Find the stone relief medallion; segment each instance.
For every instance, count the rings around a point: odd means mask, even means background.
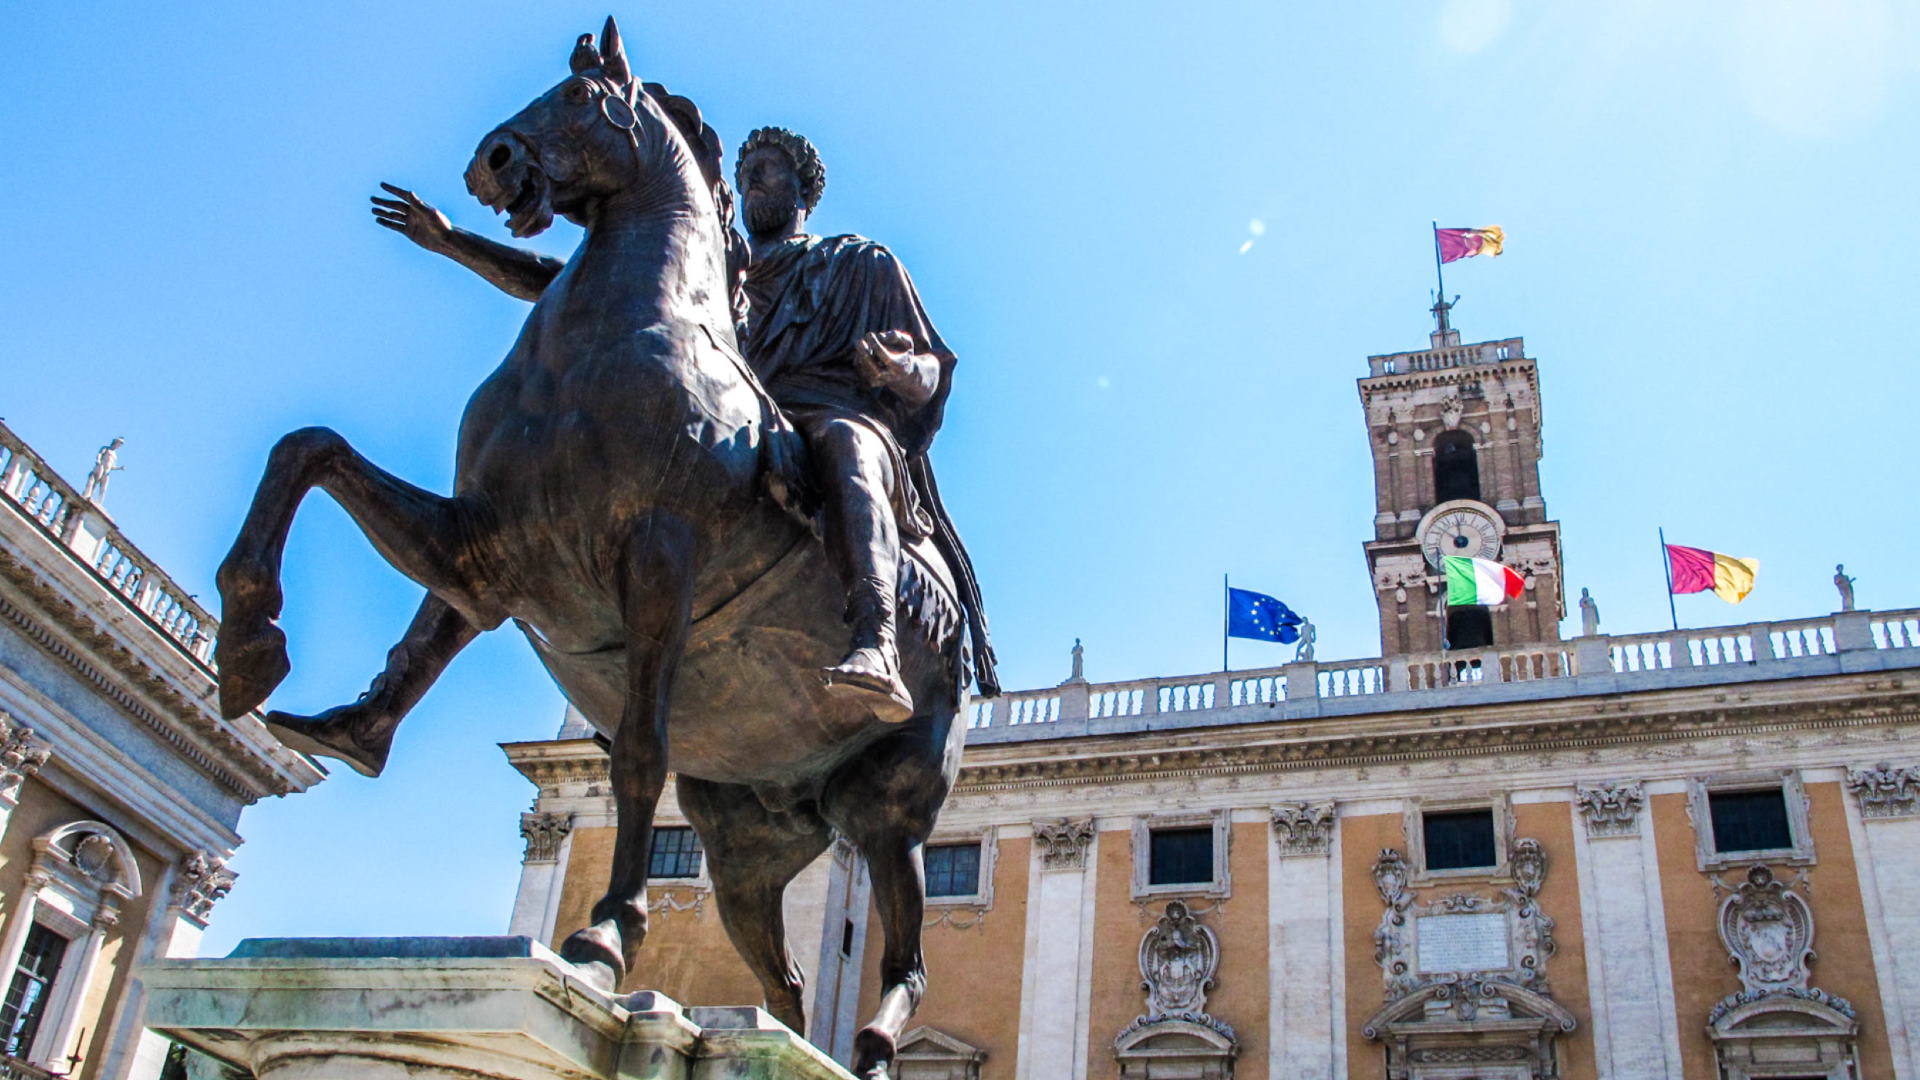
[[[1810,975],[1808,963],[1812,956],[1813,921],[1811,911],[1804,899],[1775,877],[1771,869],[1761,864],[1748,870],[1747,879],[1722,903],[1719,925],[1722,940],[1740,971],[1741,980],[1747,990],[1805,989]]]
[[[1219,960],[1217,939],[1211,930],[1197,920],[1181,900],[1168,902],[1165,912],[1143,938],[1139,952],[1139,963],[1147,998],[1147,1011],[1150,1016],[1168,1016],[1204,1013],[1207,992],[1213,987]]]

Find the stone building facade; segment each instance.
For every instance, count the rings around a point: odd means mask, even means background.
[[[1920,1078],[1920,964],[1905,947],[1920,922],[1920,610],[1843,612],[1787,622],[1562,640],[1558,535],[1538,492],[1539,408],[1534,364],[1513,340],[1377,357],[1362,389],[1383,494],[1369,558],[1381,590],[1383,654],[1371,658],[1105,683],[1081,679],[972,704],[964,771],[925,854],[931,894],[924,925],[931,987],[901,1051],[906,1080],[1093,1080],[1236,1077],[1246,1080],[1691,1080]],[[614,830],[603,746],[574,718],[554,740],[505,747],[539,794],[520,824],[529,845],[512,930],[554,943],[581,924],[605,884]],[[1427,594],[1436,572],[1420,551],[1422,521],[1440,505],[1429,448],[1464,425],[1476,433],[1481,506],[1497,516],[1498,558],[1531,571],[1534,589],[1491,628],[1491,644],[1443,648]],[[808,1037],[843,1061],[876,1000],[880,944],[859,856],[840,842],[788,889],[791,946],[810,976]],[[634,981],[698,1005],[757,999],[758,989],[719,927],[695,839],[668,798],[652,855],[654,927]]]
[[[110,1080],[159,1076],[167,1044],[142,1029],[144,993],[133,967],[151,957],[193,955],[212,908],[235,882],[225,864],[242,841],[235,828],[243,808],[263,797],[304,790],[322,777],[310,761],[279,746],[254,716],[235,723],[218,717],[210,659],[216,622],[120,532],[96,500],[76,491],[5,425],[0,425],[0,979],[0,1077],[69,1075]]]

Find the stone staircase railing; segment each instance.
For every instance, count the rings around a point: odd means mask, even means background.
[[[1309,662],[1209,674],[1098,683],[1075,679],[1052,688],[1018,691],[971,703],[968,729],[1002,739],[1055,737],[1068,729],[1114,730],[1132,720],[1140,727],[1157,727],[1156,717],[1205,722],[1197,714],[1221,714],[1218,723],[1234,722],[1224,714],[1247,707],[1296,705],[1311,700],[1379,698],[1379,709],[1417,708],[1441,702],[1423,700],[1424,695],[1512,684],[1543,683],[1584,675],[1611,675],[1615,691],[1672,684],[1675,672],[1687,669],[1739,669],[1745,677],[1765,677],[1770,667],[1781,664],[1780,678],[1792,673],[1784,665],[1813,658],[1910,650],[1911,663],[1920,667],[1920,608],[1886,612],[1850,611],[1817,618],[1615,636],[1597,635],[1553,644],[1325,662]]]
[[[65,481],[4,423],[0,423],[0,504],[22,516],[126,603],[140,618],[186,653],[196,664],[211,671],[213,643],[218,621],[145,555],[98,509]]]

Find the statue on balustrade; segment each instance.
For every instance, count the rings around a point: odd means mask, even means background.
[[[1840,597],[1840,612],[1850,612],[1856,610],[1854,588],[1856,579],[1847,575],[1844,570],[1844,564],[1836,564],[1836,573],[1833,580]]]
[[[124,444],[124,438],[116,437],[97,452],[96,460],[84,484],[83,498],[97,506],[102,506],[106,488],[113,472],[121,471],[125,468],[117,463],[118,452]]]
[[[1579,603],[1582,625],[1582,636],[1594,636],[1599,633],[1600,619],[1597,603],[1591,596],[1588,588],[1583,586]]]
[[[787,953],[779,901],[786,883],[842,832],[865,854],[886,936],[879,1012],[856,1039],[859,1073],[881,1078],[924,989],[920,850],[957,771],[967,687],[997,693],[990,642],[972,569],[935,487],[926,452],[940,425],[955,363],[897,258],[869,239],[807,235],[803,225],[824,189],[825,169],[808,141],[776,127],[753,132],[739,154],[748,239],[732,231],[734,194],[720,168],[721,145],[692,102],[634,75],[611,18],[599,42],[583,35],[571,55],[572,74],[486,137],[466,170],[467,188],[525,238],[562,216],[586,228],[580,248],[565,264],[457,229],[415,194],[387,184],[375,220],[535,305],[507,359],[473,396],[462,421],[453,496],[433,495],[376,468],[327,428],[296,431],[276,445],[244,526],[218,577],[226,613],[218,646],[222,711],[236,717],[259,705],[290,669],[278,615],[280,554],[298,502],[316,486],[339,501],[388,560],[429,592],[382,674],[358,701],[309,717],[273,711],[268,725],[291,746],[379,773],[401,720],[456,653],[481,632],[512,618],[572,703],[609,741],[619,828],[610,886],[561,953],[608,990],[627,982],[647,927],[645,888],[653,811],[670,770],[681,806],[702,837],[723,921],[780,1019],[803,1031],[801,976]]]

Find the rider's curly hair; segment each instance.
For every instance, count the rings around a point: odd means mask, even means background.
[[[788,129],[777,127],[764,127],[751,132],[741,146],[736,157],[736,187],[744,189],[745,185],[741,170],[748,155],[758,148],[770,146],[780,149],[793,162],[802,186],[802,196],[806,209],[810,214],[817,205],[824,191],[826,176],[825,166],[815,147],[804,137]]]

